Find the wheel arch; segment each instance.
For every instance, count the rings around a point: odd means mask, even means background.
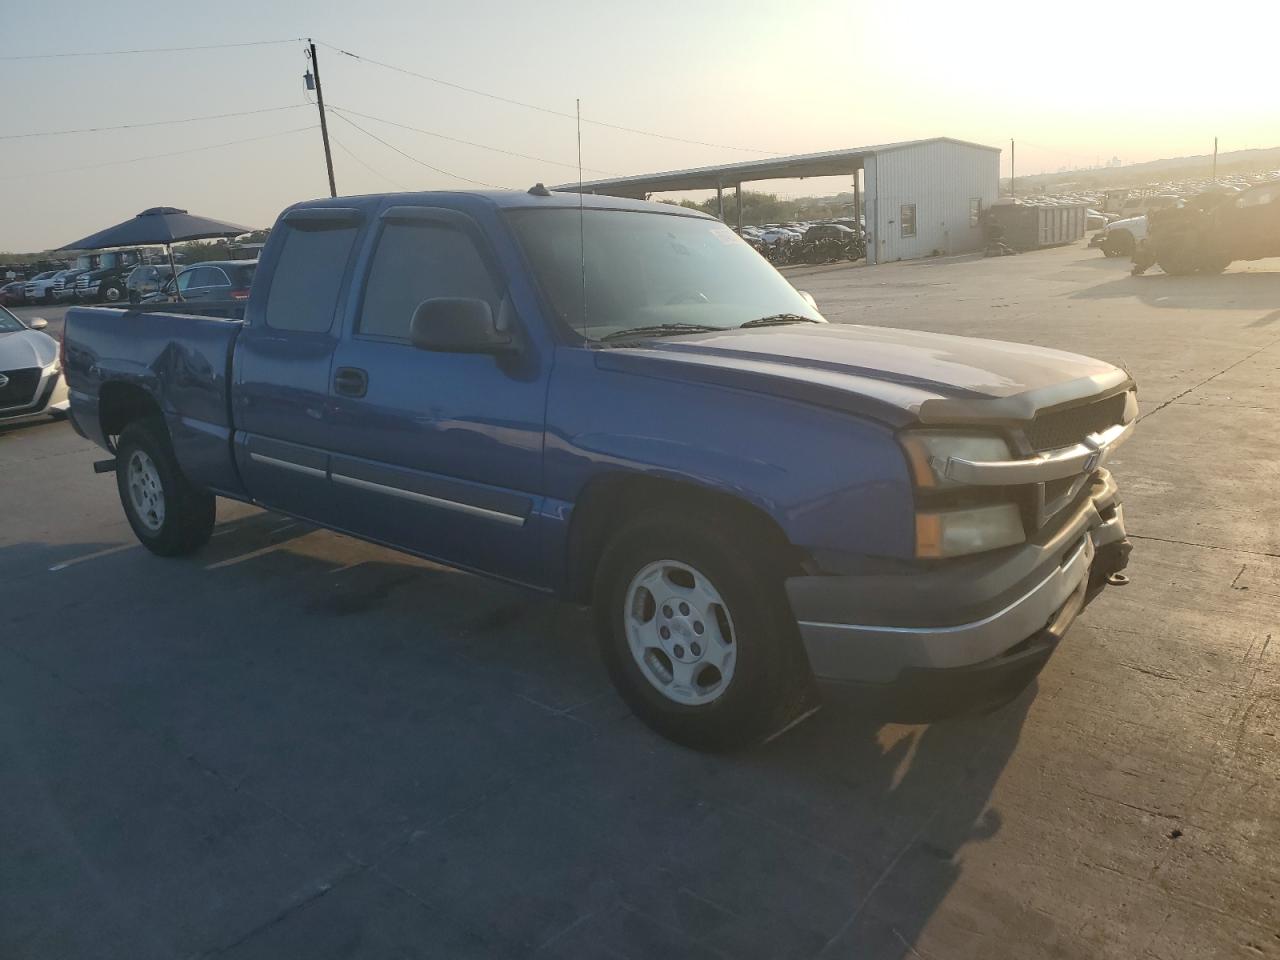
[[[618,472],[596,477],[584,487],[574,504],[566,543],[565,576],[562,593],[567,600],[584,603],[591,601],[598,562],[610,540],[626,523],[646,510],[659,505],[678,510],[696,511],[700,516],[722,517],[739,531],[776,551],[785,564],[800,562],[800,556],[775,518],[760,506],[743,497],[694,482],[636,473]]]
[[[119,436],[129,424],[140,419],[155,417],[163,418],[163,411],[151,393],[138,384],[125,381],[109,381],[103,385],[99,393],[99,419],[102,436],[114,445],[110,438]]]

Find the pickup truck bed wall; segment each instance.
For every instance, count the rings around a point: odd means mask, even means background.
[[[74,421],[87,437],[105,445],[107,434],[119,433],[117,425],[101,420],[100,405],[119,410],[127,397],[147,396],[164,415],[176,453],[189,479],[198,486],[211,488],[237,498],[247,495],[229,456],[232,423],[228,388],[233,346],[243,324],[238,320],[211,318],[183,312],[123,310],[108,308],[72,308],[66,321],[76,326],[66,348],[67,368],[77,370],[72,392],[81,411]],[[210,306],[209,311],[227,309]]]

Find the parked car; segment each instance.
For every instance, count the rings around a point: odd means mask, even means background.
[[[176,283],[184,301],[191,302],[219,300],[247,300],[259,260],[240,260],[236,261],[213,261],[193,264],[180,270]],[[178,298],[174,292],[174,282],[171,278],[159,292],[143,298],[143,302],[177,302]]]
[[[879,704],[887,716],[925,718],[1005,702],[1033,679],[1086,603],[1128,559],[1119,492],[1105,465],[1137,423],[1136,387],[1126,372],[1106,362],[1034,346],[826,322],[815,306],[716,218],[668,205],[535,189],[529,192],[437,192],[336,198],[293,205],[276,221],[240,321],[200,317],[201,304],[155,312],[73,307],[66,316],[65,341],[75,429],[108,450],[125,515],[140,541],[156,555],[190,554],[211,538],[217,496],[255,503],[420,556],[595,606],[601,655],[622,695],[646,722],[675,740],[707,749],[734,746],[774,733],[816,677],[829,693]]]
[[[811,226],[803,233],[803,239],[807,241],[826,240],[851,241],[856,240],[858,235],[850,228],[836,224],[830,223]]]
[[[1258,184],[1242,192],[1232,188],[1218,188],[1204,192],[1182,206],[1152,213],[1146,241],[1135,256],[1135,273],[1140,273],[1156,262],[1168,274],[1219,273],[1235,260],[1254,260],[1280,256],[1280,181]]]
[[[63,417],[68,409],[68,388],[62,372],[57,341],[43,332],[48,323],[42,317],[24,321],[0,306],[0,425],[50,415]]]
[[[7,306],[17,306],[26,303],[25,291],[26,281],[13,281],[0,286],[0,305]]]
[[[1115,218],[1108,214],[1103,213],[1093,209],[1088,209],[1086,213],[1086,230],[1099,230],[1104,228]]]
[[[1131,257],[1137,248],[1138,243],[1145,239],[1147,231],[1147,217],[1143,215],[1115,221],[1109,224],[1090,239],[1089,247],[1100,248],[1106,257]]]
[[[165,283],[173,276],[173,269],[167,264],[143,264],[134,268],[126,280],[126,294],[129,302],[136,303],[153,294],[160,292]]]
[[[42,303],[46,304],[53,303],[55,299],[54,291],[60,281],[68,274],[69,270],[57,270],[42,273],[26,281],[24,287],[24,301],[29,304]]]

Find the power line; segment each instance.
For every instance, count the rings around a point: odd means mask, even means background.
[[[462,176],[432,165],[409,154],[382,138],[360,126],[342,113],[335,110],[334,114],[360,132],[382,144],[405,158],[437,173],[472,184],[499,189],[505,188],[489,183]]]
[[[329,109],[339,113],[345,113],[437,138],[482,149],[509,156],[554,165],[578,169],[575,164],[534,156],[450,136],[364,113],[344,107],[329,104]],[[606,171],[583,167],[597,173],[610,174]]]
[[[126,164],[201,152],[208,150],[257,141],[279,136],[317,129],[317,124],[251,137],[244,138],[176,151],[66,168],[34,171],[22,174],[8,175],[0,178],[4,180],[10,180],[50,174],[61,174],[110,166]]]
[[[90,133],[180,124],[261,114],[293,109],[307,105],[300,103],[267,108],[211,115],[152,121],[142,121],[110,126],[15,134],[0,134],[0,140],[11,140]]]
[[[366,169],[388,183],[405,192],[409,192],[412,188],[400,183],[373,167],[362,159],[341,141],[335,134],[331,134],[331,138],[335,144],[349,156]]]
[[[321,41],[315,41],[337,53],[368,64],[475,95],[516,106],[572,120],[578,119],[573,114],[483,91],[371,58],[366,57]],[[752,153],[771,155],[782,155],[775,151],[707,142],[630,127],[599,120],[582,118],[583,123],[615,130],[687,144]]]
[[[240,42],[190,46],[124,49],[114,50],[16,55],[0,56],[0,61],[18,61],[73,58],[182,52],[276,45],[296,42],[303,38],[291,38],[287,39]]]

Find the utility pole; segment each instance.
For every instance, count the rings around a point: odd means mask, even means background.
[[[1218,147],[1218,137],[1215,136],[1214,141],[1213,161],[1212,168],[1212,179],[1216,184],[1217,178],[1217,169]]]
[[[324,151],[331,197],[337,196],[330,144],[327,129],[327,122],[316,47],[315,43],[309,40],[309,56],[314,76],[314,89],[316,93]],[[305,78],[309,89],[312,85],[312,76],[310,72]]]
[[[1016,168],[1015,164],[1016,160],[1016,152],[1015,141],[1011,138],[1011,164],[1010,193],[1011,197],[1016,197],[1015,180],[1015,176]]]

